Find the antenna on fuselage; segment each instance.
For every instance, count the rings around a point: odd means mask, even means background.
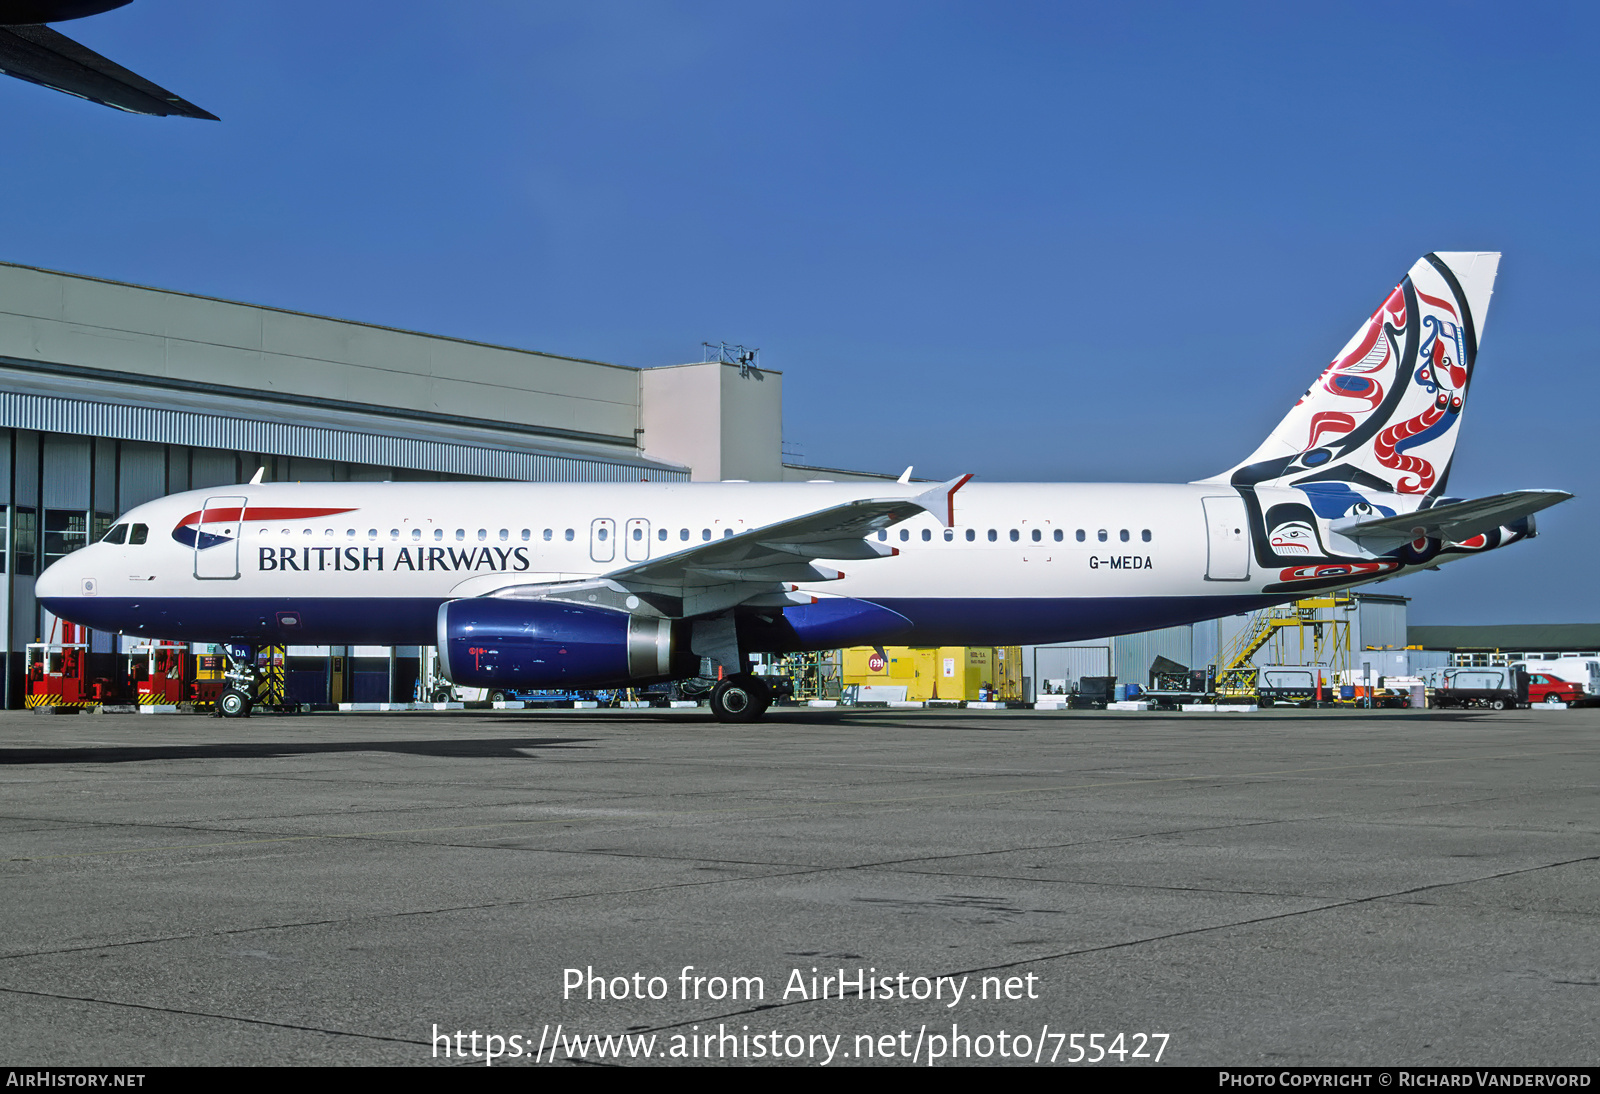
[[[249,485],[257,485],[262,483],[265,471],[265,466],[260,466],[254,475],[249,481]]]

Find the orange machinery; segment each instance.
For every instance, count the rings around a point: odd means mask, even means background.
[[[130,652],[130,673],[139,705],[177,705],[188,701],[199,707],[213,705],[226,682],[221,678],[220,657],[213,655],[190,655],[187,643],[156,639],[136,646]]]
[[[30,708],[86,708],[114,700],[117,690],[113,680],[89,677],[88,629],[66,621],[56,621],[61,629],[61,641],[49,640],[26,644],[26,684],[25,707]]]
[[[155,639],[136,645],[128,654],[125,681],[90,676],[88,629],[66,621],[57,621],[63,637],[26,645],[26,708],[82,709],[110,703],[131,701],[150,706],[173,705],[190,702],[203,707],[214,703],[225,685],[219,655],[190,655],[187,644]]]

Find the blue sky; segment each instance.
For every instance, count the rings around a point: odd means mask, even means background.
[[[1600,622],[1600,589],[1588,560],[1600,523],[1592,496],[1597,307],[1597,8],[1575,4],[624,3],[325,4],[138,0],[126,8],[57,28],[222,117],[220,123],[129,116],[12,80],[0,80],[6,143],[4,260],[645,367],[697,359],[706,339],[760,345],[763,364],[785,372],[786,447],[806,463],[1012,480],[1185,481],[1218,472],[1250,452],[1419,255],[1433,249],[1505,252],[1450,486],[1454,495],[1557,486],[1581,496],[1542,516],[1539,540],[1380,588],[1413,597],[1413,623]]]

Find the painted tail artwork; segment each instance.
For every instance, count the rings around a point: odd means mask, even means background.
[[[1241,485],[1300,486],[1311,483],[1341,483],[1387,493],[1434,498],[1444,490],[1500,257],[1497,252],[1432,252],[1419,260],[1258,449],[1241,464],[1213,480]]]
[[[1572,497],[1561,490],[1525,490],[1467,501],[1443,497],[1500,257],[1490,252],[1430,253],[1418,261],[1253,454],[1236,467],[1203,482],[1237,489],[1249,513],[1256,564],[1278,577],[1264,592],[1304,595],[1316,589],[1350,585],[1352,576],[1381,581],[1409,567],[1423,567],[1533,537],[1533,513]]]

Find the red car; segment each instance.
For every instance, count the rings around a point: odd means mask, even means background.
[[[1551,703],[1562,702],[1573,704],[1584,698],[1584,691],[1579,685],[1565,681],[1551,675],[1540,673],[1531,673],[1529,679],[1528,699],[1530,703]]]

